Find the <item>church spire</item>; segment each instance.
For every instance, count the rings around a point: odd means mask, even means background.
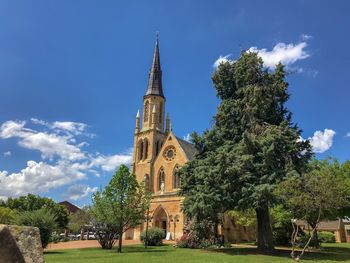
[[[162,84],[162,72],[160,63],[159,46],[158,35],[158,31],[156,34],[156,42],[155,47],[152,64],[149,74],[149,77],[147,90],[145,95],[158,95],[162,97],[164,97],[163,93]]]

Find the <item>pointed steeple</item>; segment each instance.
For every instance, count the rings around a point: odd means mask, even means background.
[[[162,72],[160,63],[159,46],[158,35],[158,31],[156,34],[156,42],[155,47],[152,64],[149,74],[149,77],[147,90],[145,95],[158,95],[162,97],[164,97],[162,86]]]

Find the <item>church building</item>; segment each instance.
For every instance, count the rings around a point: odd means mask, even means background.
[[[142,115],[138,111],[136,117],[136,126],[134,135],[133,158],[130,171],[135,174],[139,182],[145,181],[147,189],[152,193],[148,223],[149,227],[157,227],[163,229],[169,238],[174,239],[181,237],[186,225],[186,219],[181,210],[182,201],[184,197],[179,196],[180,180],[175,171],[187,162],[192,160],[198,152],[196,148],[190,143],[175,136],[172,130],[169,114],[165,115],[165,107],[166,99],[163,91],[162,78],[162,71],[160,62],[159,45],[158,37],[157,35],[151,68],[149,74],[148,84],[146,92],[143,98],[143,108]],[[141,231],[145,230],[146,222],[138,228],[128,230],[125,234],[125,239],[138,239]],[[229,231],[226,236],[242,240],[240,232],[235,234],[232,231],[234,227],[237,233],[238,228],[234,226],[234,222],[228,222],[231,227],[225,228],[225,232]]]

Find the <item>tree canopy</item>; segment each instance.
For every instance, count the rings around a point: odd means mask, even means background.
[[[119,237],[118,253],[121,253],[122,249],[122,234],[130,228],[137,226],[145,219],[146,212],[149,206],[150,196],[143,183],[139,184],[136,179],[135,175],[130,174],[129,170],[125,165],[121,165],[119,169],[111,179],[109,183],[104,190],[97,191],[93,196],[93,201],[92,212],[98,222],[105,224],[116,230]]]
[[[309,141],[300,140],[301,132],[297,125],[292,122],[290,111],[286,108],[285,104],[289,98],[288,90],[288,84],[285,80],[286,73],[282,64],[278,64],[272,73],[263,67],[262,59],[258,57],[256,53],[243,52],[238,60],[231,62],[226,62],[219,65],[212,78],[220,103],[214,118],[215,124],[201,136],[196,133],[192,134],[192,140],[201,151],[194,160],[185,165],[180,171],[182,183],[182,193],[185,197],[184,204],[184,212],[190,217],[202,217],[216,220],[218,213],[222,213],[232,209],[239,210],[254,209],[257,215],[258,235],[258,249],[268,250],[273,248],[271,229],[269,219],[268,208],[275,203],[274,188],[290,174],[301,173],[306,169],[306,165],[312,155]]]
[[[27,196],[23,196],[15,198],[8,198],[6,202],[3,202],[0,206],[7,207],[11,209],[19,212],[32,211],[38,210],[42,208],[45,208],[51,211],[51,213],[55,216],[56,224],[59,228],[66,228],[68,224],[69,219],[68,217],[69,213],[65,207],[56,203],[52,199],[45,197],[41,197],[37,195],[29,194]]]
[[[315,246],[319,246],[317,235],[317,227],[321,220],[334,220],[349,214],[350,208],[350,176],[349,161],[342,164],[335,160],[327,159],[322,161],[314,160],[310,163],[308,171],[298,176],[290,176],[285,180],[275,190],[276,195],[282,200],[286,207],[291,213],[295,220],[293,222],[297,222],[296,220],[305,220],[311,227],[311,235],[303,250],[300,255],[296,255],[293,249],[292,257],[299,260],[313,238]],[[292,239],[293,248],[297,238],[298,231],[294,231]]]

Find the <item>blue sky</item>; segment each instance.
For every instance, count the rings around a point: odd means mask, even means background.
[[[105,185],[117,166],[130,161],[136,111],[141,108],[155,41],[155,32],[159,31],[161,60],[163,72],[163,85],[166,98],[166,107],[171,117],[174,132],[181,138],[193,131],[201,132],[210,126],[218,104],[211,81],[217,59],[236,59],[242,49],[257,51],[271,69],[280,60],[288,66],[291,98],[288,105],[293,113],[293,118],[303,130],[303,138],[311,138],[318,158],[333,156],[341,160],[349,159],[350,129],[347,118],[350,114],[349,99],[350,40],[348,11],[350,7],[349,1],[113,1],[4,1],[0,2],[0,197],[16,196],[30,192],[53,198],[57,201],[68,199],[79,205],[90,203],[92,192],[101,185]]]

